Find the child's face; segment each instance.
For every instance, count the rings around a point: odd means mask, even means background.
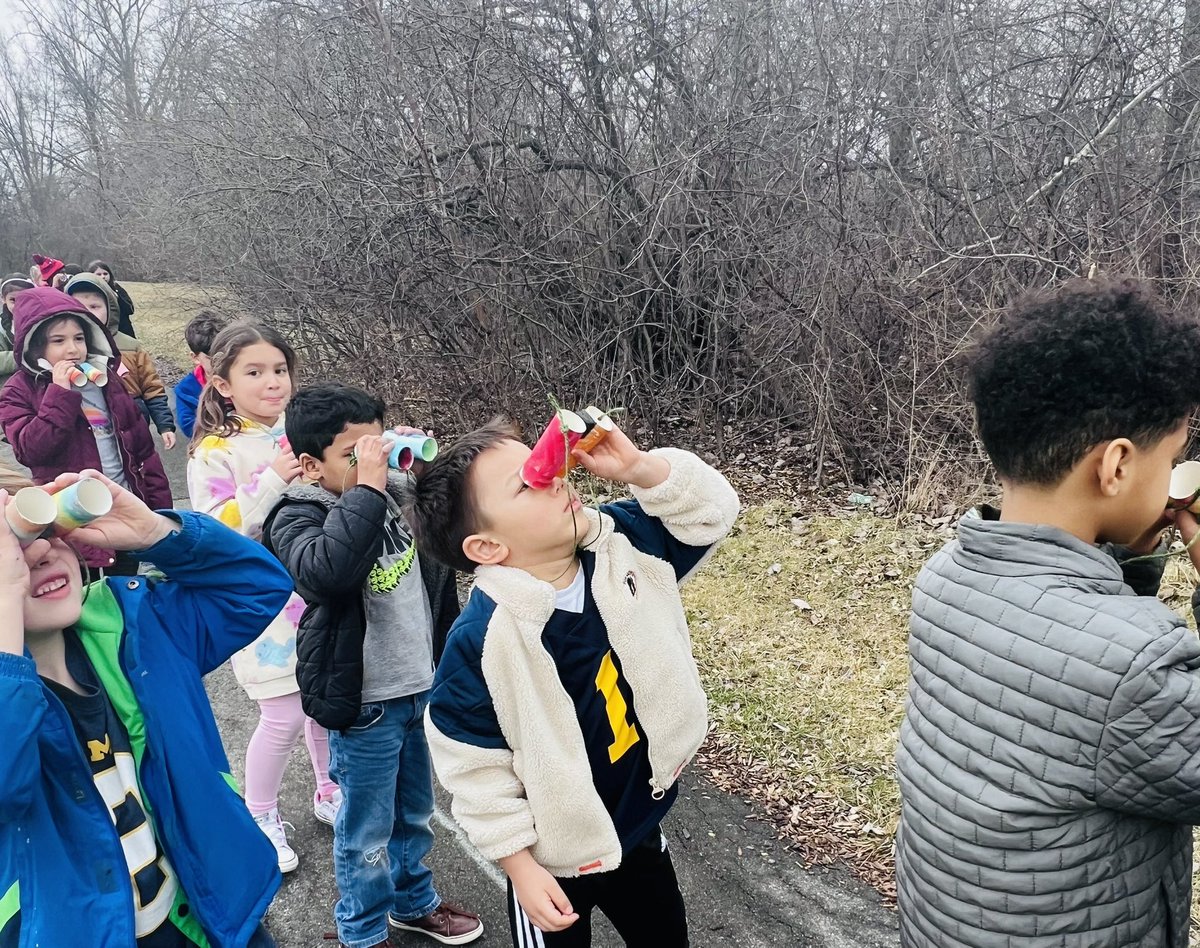
[[[83,305],[101,325],[107,326],[109,314],[107,300],[102,294],[90,291],[82,291],[72,294],[75,300]]]
[[[494,562],[527,569],[571,555],[587,531],[587,522],[581,512],[582,504],[563,478],[556,478],[549,488],[538,490],[527,488],[521,479],[521,468],[532,452],[529,447],[519,441],[505,440],[478,455],[471,468],[466,488],[473,492],[475,504],[485,528],[478,534],[507,552]],[[463,543],[469,557],[478,561],[469,538]]]
[[[21,289],[10,289],[3,297],[2,301],[3,305],[11,313],[17,297],[23,290]]]
[[[107,283],[111,283],[111,274],[104,267],[98,267],[93,271],[95,275],[103,279]]]
[[[80,362],[87,358],[87,337],[82,325],[74,316],[51,321],[45,328],[45,341],[41,356],[52,365],[62,361]]]
[[[359,439],[367,435],[382,436],[383,428],[379,422],[349,424],[325,450],[323,459],[318,459],[306,454],[301,455],[301,463],[306,477],[317,482],[332,493],[340,495],[358,483],[358,468],[351,463],[355,446]]]
[[[194,365],[201,367],[206,375],[211,374],[211,361],[209,353],[199,353],[193,352],[191,355]]]
[[[258,342],[245,347],[238,353],[226,378],[213,376],[212,383],[220,394],[232,401],[236,412],[243,417],[267,426],[274,425],[284,410],[292,392],[292,384],[286,359],[280,350],[267,342]]]
[[[1122,477],[1124,484],[1111,507],[1111,515],[1100,540],[1127,544],[1136,541],[1162,521],[1168,500],[1171,469],[1184,455],[1188,438],[1188,425],[1185,419],[1177,428],[1154,444],[1134,449],[1126,462]]]
[[[24,622],[26,635],[63,630],[75,624],[80,617],[82,600],[82,583],[79,563],[74,552],[63,540],[55,538],[51,540],[38,539],[24,551],[30,574],[30,591],[24,603]]]

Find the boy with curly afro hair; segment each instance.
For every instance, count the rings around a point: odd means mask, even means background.
[[[1187,945],[1191,895],[1192,825],[1200,823],[1200,644],[1183,619],[1156,598],[1165,559],[1160,537],[1171,521],[1189,544],[1199,530],[1193,513],[1167,511],[1171,469],[1188,447],[1188,421],[1200,400],[1200,322],[1165,305],[1134,281],[1079,281],[1020,299],[978,345],[969,371],[979,435],[1005,492],[999,515],[962,519],[956,538],[930,560],[917,581],[911,618],[909,690],[897,757],[902,804],[896,851],[902,946]],[[1194,563],[1200,564],[1200,547],[1188,547]]]

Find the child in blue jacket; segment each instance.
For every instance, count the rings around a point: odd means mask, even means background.
[[[201,678],[256,638],[282,608],[293,587],[287,573],[264,548],[202,514],[172,511],[158,513],[96,471],[60,475],[48,490],[60,490],[85,475],[102,479],[115,497],[111,513],[58,539],[39,538],[23,550],[2,515],[9,495],[0,489],[0,615],[0,689],[0,773],[4,774],[6,799],[0,810],[0,947],[71,946],[78,948],[183,948],[193,946],[268,948],[274,944],[260,921],[281,882],[275,853],[238,796]],[[84,587],[73,543],[142,552],[171,578],[115,577]],[[24,485],[12,474],[0,477],[0,485],[12,490]]]

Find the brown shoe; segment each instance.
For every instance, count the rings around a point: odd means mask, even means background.
[[[424,934],[443,944],[460,945],[472,942],[483,934],[483,926],[478,915],[466,911],[444,901],[434,911],[418,919],[402,922],[389,912],[388,921],[396,929]]]

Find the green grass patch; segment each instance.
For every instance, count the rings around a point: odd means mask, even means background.
[[[199,311],[206,308],[227,309],[227,299],[224,291],[215,289],[209,290],[190,284],[122,282],[135,304],[133,321],[139,340],[156,357],[173,362],[183,371],[191,366],[190,352],[183,336],[184,325]]]
[[[946,539],[932,529],[907,527],[869,515],[798,518],[785,506],[771,505],[746,511],[736,530],[684,592],[697,657],[708,690],[712,717],[722,735],[763,762],[782,791],[790,795],[832,794],[857,826],[867,849],[889,844],[898,813],[898,791],[893,772],[895,737],[902,714],[907,674],[906,638],[912,583],[921,565]]]

